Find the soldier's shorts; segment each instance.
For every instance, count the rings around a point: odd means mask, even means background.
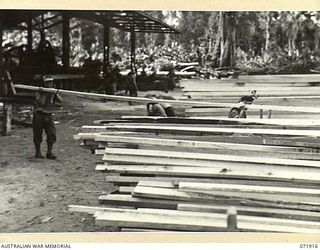
[[[41,112],[35,112],[33,119],[33,129],[34,139],[33,139],[35,144],[39,144],[42,142],[42,138],[43,130],[44,130],[47,136],[47,143],[54,143],[56,140],[56,130],[53,119],[52,114],[45,113]]]

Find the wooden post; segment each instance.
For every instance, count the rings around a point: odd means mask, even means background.
[[[0,20],[0,79],[1,95],[5,97],[8,93],[7,84],[4,82],[5,70],[3,66],[3,49],[2,45],[3,39],[3,33],[2,20]],[[2,131],[2,135],[4,136],[8,136],[11,134],[11,130],[12,110],[12,104],[8,103],[5,102],[3,108],[3,116]]]
[[[269,110],[268,113],[268,119],[271,119],[272,114],[272,110]]]
[[[263,119],[263,109],[260,109],[260,119]]]
[[[227,212],[227,225],[228,231],[233,231],[231,232],[237,231],[237,212],[235,207],[230,207]]]
[[[104,25],[104,36],[103,53],[103,57],[104,55],[103,62],[103,67],[104,71],[106,69],[106,65],[109,63],[110,59],[110,26],[108,21],[106,21],[106,23]]]
[[[45,34],[44,25],[45,27],[44,23],[45,21],[44,20],[44,16],[42,13],[41,18],[41,26],[40,37],[40,41],[45,41]]]
[[[135,50],[136,44],[135,46],[136,35],[134,29],[134,23],[131,29],[131,70],[135,69]]]
[[[32,20],[31,16],[29,17],[28,18],[27,23],[28,27],[27,30],[28,34],[27,39],[27,44],[28,52],[31,52],[33,47],[33,41],[32,26]]]
[[[7,87],[4,81],[3,80],[4,75],[3,58],[3,49],[2,45],[3,41],[3,36],[2,38],[3,32],[2,21],[0,18],[0,96],[3,96],[7,95]]]
[[[12,114],[12,104],[10,103],[6,103],[5,101],[3,108],[3,122],[2,135],[5,136],[9,136],[11,133]]]
[[[70,19],[68,14],[64,12],[62,15],[63,21],[62,43],[62,61],[64,69],[68,69],[70,65]]]

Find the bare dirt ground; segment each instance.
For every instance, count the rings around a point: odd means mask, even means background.
[[[91,154],[90,150],[80,146],[78,141],[74,140],[73,136],[81,131],[81,125],[90,125],[94,120],[118,118],[122,115],[144,115],[144,108],[141,104],[131,106],[123,102],[108,102],[104,103],[82,99],[76,97],[64,96],[65,103],[62,112],[56,114],[55,119],[60,123],[56,124],[58,140],[53,149],[58,156],[58,160],[34,159],[34,152],[32,128],[13,126],[12,136],[0,137],[0,233],[43,232],[79,232],[102,231],[114,231],[115,229],[95,226],[92,216],[81,213],[72,213],[67,210],[67,206],[71,204],[78,205],[99,205],[98,200],[99,195],[109,193],[113,190],[113,186],[105,181],[105,174],[95,171],[95,164],[101,157]],[[47,153],[45,139],[42,145],[43,154]]]

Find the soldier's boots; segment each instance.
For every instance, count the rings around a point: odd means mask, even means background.
[[[56,156],[51,153],[47,153],[46,155],[47,159],[52,159],[53,160],[57,159],[57,156]]]
[[[39,153],[37,153],[35,154],[35,158],[45,158],[41,153],[40,151]]]
[[[53,160],[57,159],[57,155],[56,157],[52,152],[52,150],[53,144],[51,143],[46,144],[48,145],[48,150],[46,156],[47,159],[51,159]],[[36,154],[35,153],[35,158],[42,158],[40,159],[46,158],[42,155],[41,150],[40,144],[35,144]]]
[[[40,144],[35,144],[36,154],[35,153],[35,158],[45,158],[41,153],[41,151]]]
[[[53,143],[49,143],[47,144],[48,148],[46,156],[48,159],[52,159],[53,160],[57,159],[57,155],[56,157],[52,152]]]

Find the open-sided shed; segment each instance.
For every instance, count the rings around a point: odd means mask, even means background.
[[[28,30],[28,49],[32,50],[32,31],[36,30],[40,32],[42,38],[44,38],[45,30],[57,25],[62,24],[63,37],[62,42],[62,64],[65,69],[69,68],[70,64],[70,18],[79,18],[102,24],[104,33],[104,64],[109,61],[110,43],[110,27],[115,28],[131,33],[131,65],[133,66],[135,62],[135,36],[136,32],[145,33],[164,33],[179,34],[178,30],[170,26],[164,22],[140,11],[94,11],[70,10],[66,11],[56,10],[0,10],[0,31],[11,29]],[[45,18],[44,15],[49,12],[53,14]],[[0,48],[0,53],[2,49]]]
[[[131,69],[135,64],[135,36],[136,32],[154,33],[165,33],[178,34],[179,31],[160,20],[140,11],[114,11],[102,10],[100,11],[86,10],[0,10],[0,75],[5,77],[5,72],[3,63],[3,30],[16,30],[27,31],[27,51],[33,51],[33,31],[40,31],[41,40],[45,41],[45,30],[57,25],[62,24],[62,63],[64,72],[68,73],[70,66],[70,18],[79,18],[91,21],[102,25],[104,34],[103,53],[103,63],[104,67],[109,61],[110,47],[110,28],[115,28],[131,33]],[[5,103],[4,108],[4,119],[3,134],[6,135],[10,134],[11,112],[11,106],[6,100],[14,102],[11,97],[7,98],[8,90],[3,81],[3,77],[0,77],[0,99]],[[66,80],[76,78],[77,76],[65,74],[56,77],[62,78]]]

